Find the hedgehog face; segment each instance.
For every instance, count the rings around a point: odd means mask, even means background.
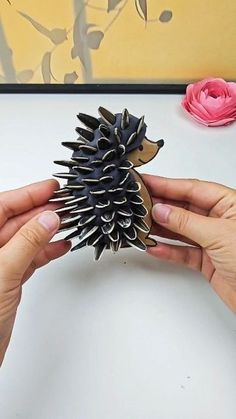
[[[153,159],[156,156],[160,149],[164,145],[164,141],[162,140],[156,141],[158,142],[153,142],[144,137],[143,141],[141,143],[138,148],[130,152],[128,157],[130,162],[132,163],[134,167],[137,167],[147,163]]]

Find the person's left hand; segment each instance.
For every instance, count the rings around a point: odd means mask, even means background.
[[[52,211],[56,208],[55,204],[48,204],[47,202],[52,195],[54,190],[58,188],[58,182],[51,180],[46,180],[18,189],[0,193],[0,366],[3,360],[11,335],[15,319],[17,308],[19,304],[21,296],[22,285],[33,274],[36,269],[65,254],[70,248],[70,243],[63,240],[49,243],[51,239],[58,230],[60,221],[58,216]]]

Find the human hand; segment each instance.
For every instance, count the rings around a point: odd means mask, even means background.
[[[59,217],[52,210],[56,208],[55,204],[47,204],[48,200],[52,195],[54,190],[58,188],[58,183],[53,180],[46,180],[15,190],[0,193],[0,366],[2,362],[10,339],[18,305],[20,301],[21,295],[22,285],[34,272],[37,268],[46,264],[50,261],[63,255],[70,249],[70,243],[63,240],[49,243],[50,240],[56,232],[59,226]]]
[[[145,175],[144,179],[153,199],[153,218],[155,222],[153,226],[152,234],[169,239],[177,240],[189,244],[181,246],[161,243],[148,249],[149,254],[168,261],[185,265],[203,274],[217,293],[232,310],[236,312],[236,191],[220,184],[196,180],[171,179],[155,176]]]

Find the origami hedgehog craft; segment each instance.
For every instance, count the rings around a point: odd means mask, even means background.
[[[100,118],[96,118],[82,113],[78,114],[79,119],[87,128],[75,128],[80,137],[75,141],[61,142],[64,146],[74,151],[70,160],[56,160],[55,163],[69,168],[69,172],[55,174],[56,177],[67,180],[67,185],[54,192],[56,196],[49,201],[63,205],[55,211],[61,216],[61,222],[60,231],[72,229],[74,231],[66,237],[67,240],[77,237],[79,241],[71,250],[76,250],[86,246],[93,246],[95,250],[95,260],[99,260],[104,250],[109,249],[115,252],[124,247],[134,247],[145,252],[147,247],[156,245],[156,241],[149,237],[152,222],[151,217],[152,201],[147,189],[140,175],[133,169],[148,162],[155,157],[159,150],[164,144],[163,139],[153,143],[145,137],[147,127],[144,121],[144,117],[138,118],[132,115],[125,108],[122,113],[114,114],[100,106],[99,110]]]

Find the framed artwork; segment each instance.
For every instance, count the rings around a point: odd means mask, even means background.
[[[236,80],[236,54],[232,53],[236,48],[236,2],[231,0],[201,0],[59,0],[38,1],[22,0],[0,0],[0,92],[113,92],[154,93],[183,92],[187,83],[210,76],[224,78],[228,80]]]

